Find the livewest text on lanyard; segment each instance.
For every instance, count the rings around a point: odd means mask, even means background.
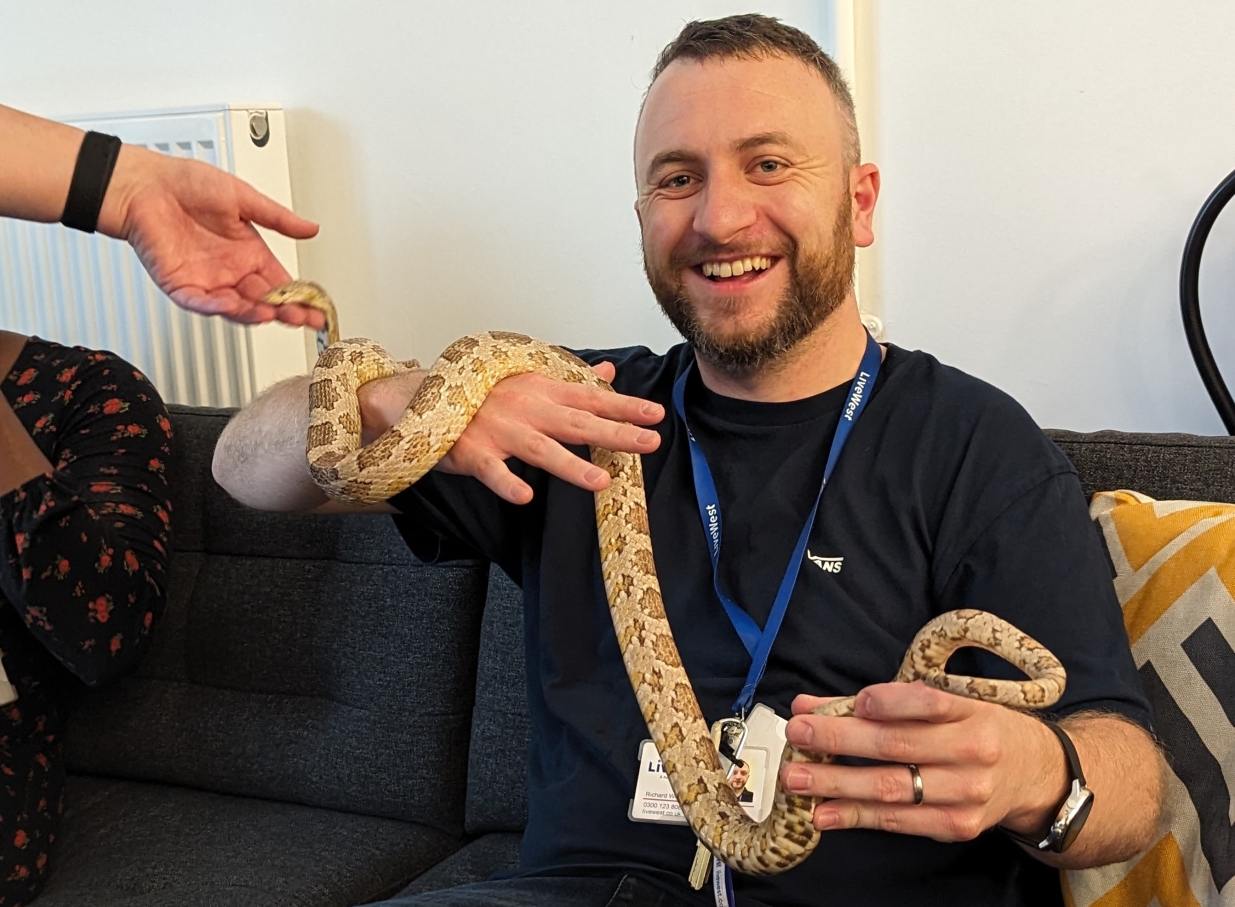
[[[685,388],[693,363],[685,369],[673,386],[673,405],[687,432],[695,492],[712,562],[714,589],[751,659],[751,665],[742,688],[732,708],[744,735],[744,722],[753,705],[757,687],[765,671],[771,650],[793,592],[822,496],[842,451],[869,398],[882,363],[882,349],[868,332],[865,352],[853,381],[833,437],[819,490],[791,555],[765,626],[761,629],[752,617],[725,593],[721,586],[718,567],[722,536],[722,521],[719,497],[705,455],[690,429],[685,412]],[[715,859],[713,863],[713,883],[718,905],[733,905],[732,875],[727,867]],[[736,759],[736,749],[727,754]]]

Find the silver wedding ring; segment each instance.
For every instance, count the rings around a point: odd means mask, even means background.
[[[913,792],[913,805],[920,805],[923,801],[924,793],[923,782],[917,766],[914,764],[906,764],[911,775]]]

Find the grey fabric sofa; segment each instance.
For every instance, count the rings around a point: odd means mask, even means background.
[[[210,458],[228,412],[174,408],[174,545],[168,605],[148,656],[135,675],[108,689],[87,693],[75,705],[66,742],[70,774],[65,822],[52,876],[37,903],[43,907],[272,907],[358,904],[394,893],[418,878],[427,886],[483,876],[515,861],[525,814],[521,789],[528,731],[522,703],[521,606],[517,588],[482,561],[429,567],[416,562],[387,518],[283,516],[250,511],[234,503],[211,479]]]
[[[57,863],[39,907],[337,907],[376,900],[403,889],[426,890],[483,878],[516,862],[526,811],[524,786],[527,740],[520,593],[506,577],[475,560],[428,567],[412,558],[389,519],[285,516],[250,512],[232,502],[210,478],[210,457],[227,412],[179,408],[174,411],[177,451],[173,474],[175,532],[169,606],[139,673],[111,688],[83,695],[75,707],[66,743],[70,768],[66,817]],[[1185,436],[1051,433],[1077,466],[1087,491],[1125,486],[1157,497],[1235,501],[1235,439]]]

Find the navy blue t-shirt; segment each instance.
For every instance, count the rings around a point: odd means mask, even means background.
[[[914,633],[934,615],[957,608],[981,608],[1002,616],[1053,649],[1067,667],[1068,685],[1057,715],[1084,709],[1116,712],[1148,727],[1149,709],[1138,681],[1105,557],[1072,466],[1017,403],[1001,392],[924,354],[889,346],[883,369],[823,496],[807,547],[813,556],[844,559],[837,573],[806,559],[756,698],[787,718],[796,694],[847,695],[892,678]],[[629,821],[640,742],[648,735],[620,658],[601,578],[592,495],[514,460],[510,465],[535,491],[528,506],[507,505],[472,478],[433,473],[394,499],[400,527],[417,556],[430,561],[464,550],[488,557],[524,589],[529,707],[533,729],[528,776],[529,816],[519,871],[531,874],[641,872],[701,904],[711,904],[711,892],[691,893],[684,883],[696,845],[689,828]],[[762,625],[819,485],[848,384],[797,402],[766,404],[721,397],[705,388],[695,370],[687,384],[686,411],[715,477],[725,522],[719,569],[723,588]],[[963,844],[864,830],[825,832],[815,854],[791,871],[765,878],[734,874],[739,903],[771,905],[1062,904],[1057,872],[1031,859],[997,830]],[[751,662],[713,589],[712,568],[693,488],[687,438],[671,404],[671,387],[693,355],[684,344],[658,356],[643,348],[580,354],[588,362],[613,361],[618,392],[657,401],[666,408],[659,450],[643,459],[652,542],[667,613],[706,720],[727,717]],[[1018,672],[992,656],[966,649],[950,662],[953,671],[1015,678]]]

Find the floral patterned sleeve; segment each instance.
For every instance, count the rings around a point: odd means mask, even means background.
[[[172,425],[159,395],[139,371],[110,353],[65,347],[31,338],[0,389],[54,470],[0,497],[0,589],[40,644],[84,683],[98,685],[122,676],[136,666],[164,605],[171,506],[167,489]]]

